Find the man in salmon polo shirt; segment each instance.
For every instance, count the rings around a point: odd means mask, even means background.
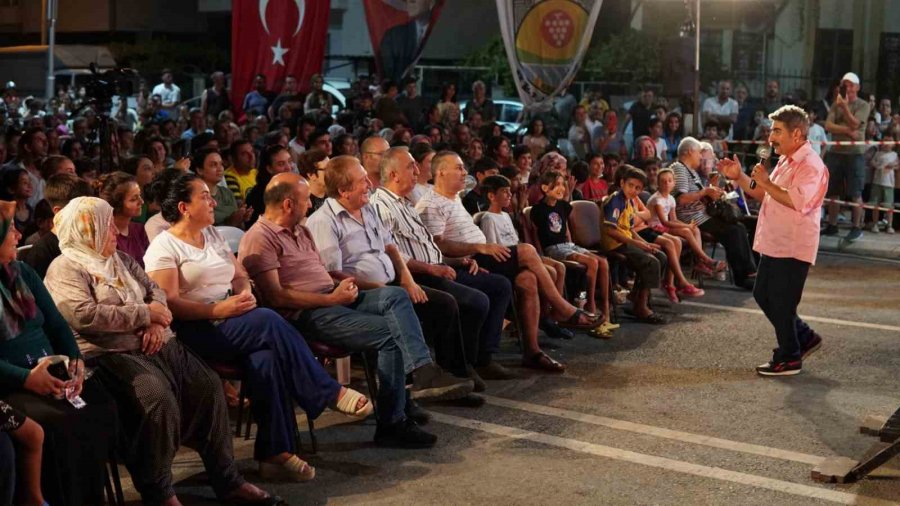
[[[768,140],[774,150],[780,157],[771,175],[762,164],[755,165],[750,176],[744,174],[736,157],[719,161],[718,171],[738,183],[746,194],[762,202],[753,247],[761,256],[753,292],[756,301],[774,327],[778,344],[771,361],[756,368],[757,373],[764,376],[779,376],[796,375],[801,371],[802,361],[821,346],[822,339],[796,314],[810,266],[815,262],[818,246],[822,204],[828,185],[829,174],[823,162],[807,140],[809,121],[805,112],[796,106],[786,105],[769,115],[773,123]]]

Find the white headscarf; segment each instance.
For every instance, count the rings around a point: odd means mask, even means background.
[[[106,201],[95,197],[79,197],[70,201],[54,218],[54,225],[62,255],[80,264],[93,277],[96,284],[108,286],[118,293],[125,304],[144,304],[144,289],[131,274],[115,252],[107,258],[101,255],[112,223],[113,209]]]

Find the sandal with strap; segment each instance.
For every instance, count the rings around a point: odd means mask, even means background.
[[[642,317],[634,315],[635,321],[641,323],[645,323],[655,325],[661,325],[667,323],[665,318],[656,313],[650,313],[649,315]]]
[[[590,336],[599,339],[608,340],[612,338],[613,336],[612,330],[602,325],[597,327],[595,327],[586,333]]]
[[[296,455],[293,455],[284,462],[279,464],[267,462],[259,462],[259,474],[265,480],[280,480],[298,482],[305,482],[314,479],[315,475],[315,468],[311,466],[305,461],[301,459]]]
[[[565,328],[570,328],[582,330],[587,330],[597,326],[597,318],[596,316],[592,318],[590,314],[580,309],[577,309],[567,320],[557,322],[558,326]],[[587,317],[589,323],[580,323],[581,316]]]
[[[542,351],[523,359],[522,366],[526,368],[538,370],[555,373],[561,373],[565,371],[566,367],[565,365],[557,361]]]
[[[337,402],[333,403],[329,406],[332,409],[349,416],[364,419],[374,412],[374,407],[371,400],[367,399],[364,395],[350,388],[346,388],[343,394]],[[367,400],[362,408],[358,408],[360,398]]]

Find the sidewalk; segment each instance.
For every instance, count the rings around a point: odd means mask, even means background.
[[[826,251],[848,253],[860,255],[894,259],[900,260],[900,232],[893,234],[887,234],[883,232],[876,234],[866,230],[863,231],[863,237],[851,243],[844,239],[849,232],[849,227],[841,226],[837,236],[820,236],[820,251]]]

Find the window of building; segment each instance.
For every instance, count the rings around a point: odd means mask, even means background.
[[[853,31],[837,29],[820,29],[817,31],[814,73],[820,84],[827,84],[840,78],[848,69],[848,63],[852,61],[853,43]]]

